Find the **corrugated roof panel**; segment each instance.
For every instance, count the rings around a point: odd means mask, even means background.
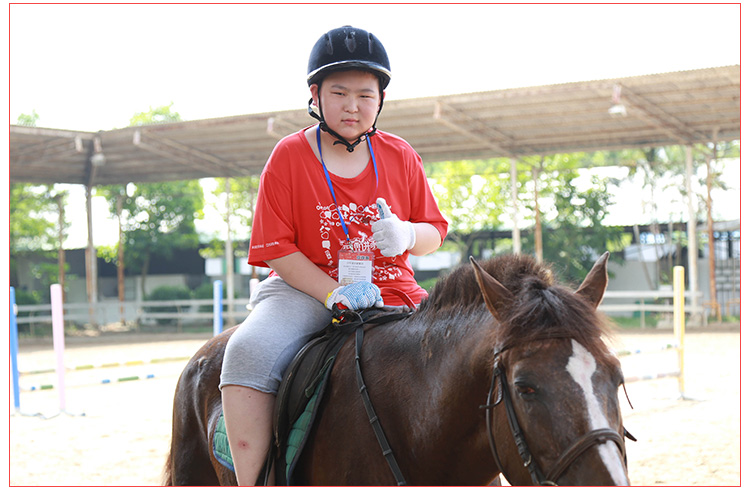
[[[386,100],[377,127],[404,137],[429,162],[515,155],[520,156],[569,152],[706,142],[712,138],[715,130],[719,140],[740,138],[740,72],[739,65],[715,68],[610,79],[401,100]],[[258,174],[279,138],[315,122],[304,109],[117,129],[95,133],[10,126],[10,178],[12,182],[65,183],[87,183],[102,184]],[[613,117],[609,113],[614,85],[621,86],[622,100],[628,112],[626,116]],[[92,173],[89,158],[96,136],[99,140],[107,162]]]

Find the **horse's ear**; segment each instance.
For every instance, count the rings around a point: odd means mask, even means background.
[[[500,311],[513,302],[514,298],[513,294],[493,277],[489,274],[477,263],[473,257],[469,257],[472,265],[476,279],[480,287],[484,301],[488,309],[491,313],[498,321],[502,321]]]
[[[597,308],[601,302],[608,283],[607,264],[609,256],[609,252],[604,252],[596,262],[581,285],[576,292],[584,297]]]

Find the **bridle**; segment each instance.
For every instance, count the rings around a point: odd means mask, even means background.
[[[596,429],[589,432],[575,441],[556,461],[551,471],[545,476],[540,469],[531,454],[522,431],[510,396],[510,392],[504,368],[500,360],[501,354],[513,346],[509,345],[495,349],[494,362],[491,383],[487,398],[487,404],[479,407],[486,411],[486,426],[490,447],[496,464],[500,472],[507,477],[499,456],[492,428],[492,409],[504,401],[508,422],[520,456],[531,477],[534,486],[545,485],[557,486],[556,482],[582,453],[595,446],[610,441],[614,441],[624,458],[625,450],[623,439],[619,433],[609,428]],[[492,396],[497,386],[497,393],[496,401],[492,402]],[[509,395],[504,397],[504,392]]]

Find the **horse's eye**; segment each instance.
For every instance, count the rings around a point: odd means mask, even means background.
[[[532,386],[527,384],[517,383],[515,384],[516,388],[519,393],[520,394],[525,397],[530,396],[532,396],[536,394],[536,389]]]

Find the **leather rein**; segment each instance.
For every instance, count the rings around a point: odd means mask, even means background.
[[[479,407],[486,411],[486,427],[490,446],[494,460],[500,472],[508,478],[500,459],[492,428],[492,420],[493,408],[504,402],[508,422],[512,432],[514,440],[523,463],[529,472],[534,485],[557,486],[556,482],[565,471],[576,461],[579,456],[592,447],[610,441],[614,441],[621,453],[625,456],[624,442],[619,433],[609,428],[596,429],[589,432],[575,441],[557,460],[549,474],[545,476],[542,472],[532,456],[521,428],[510,396],[510,391],[504,368],[500,360],[500,355],[512,346],[507,346],[495,350],[493,372],[487,398],[487,404]],[[497,387],[497,394],[496,401],[492,402],[492,395]],[[626,436],[632,437],[626,432]]]
[[[492,419],[493,409],[504,402],[507,418],[520,456],[531,477],[534,485],[556,486],[559,478],[586,450],[612,440],[616,445],[625,458],[625,448],[623,439],[619,433],[609,428],[594,429],[576,440],[557,460],[551,472],[545,476],[533,459],[517,417],[510,395],[503,397],[510,391],[504,368],[500,360],[500,355],[513,346],[507,345],[495,350],[493,372],[487,398],[487,404],[479,407],[486,411],[486,427],[491,451],[499,472],[507,476],[500,459],[492,428]],[[359,314],[354,313],[361,319],[355,330],[355,364],[357,383],[369,419],[383,454],[398,486],[406,485],[406,481],[389,444],[374,408],[364,381],[361,364],[361,352],[364,334],[364,322]],[[491,398],[497,387],[497,396],[494,403]],[[626,430],[626,437],[635,440]]]
[[[405,318],[409,316],[416,310],[416,306],[406,294],[395,288],[382,287],[380,292],[391,292],[401,297],[408,311],[395,311],[391,314],[373,319],[364,319],[362,313],[355,310],[340,310],[334,307],[334,322],[339,323],[347,316],[351,327],[355,328],[355,371],[358,390],[362,399],[367,415],[380,447],[382,454],[385,458],[398,486],[406,486],[406,480],[396,460],[395,455],[388,441],[374,407],[365,383],[362,367],[361,353],[364,337],[364,325],[369,324],[380,324]]]

